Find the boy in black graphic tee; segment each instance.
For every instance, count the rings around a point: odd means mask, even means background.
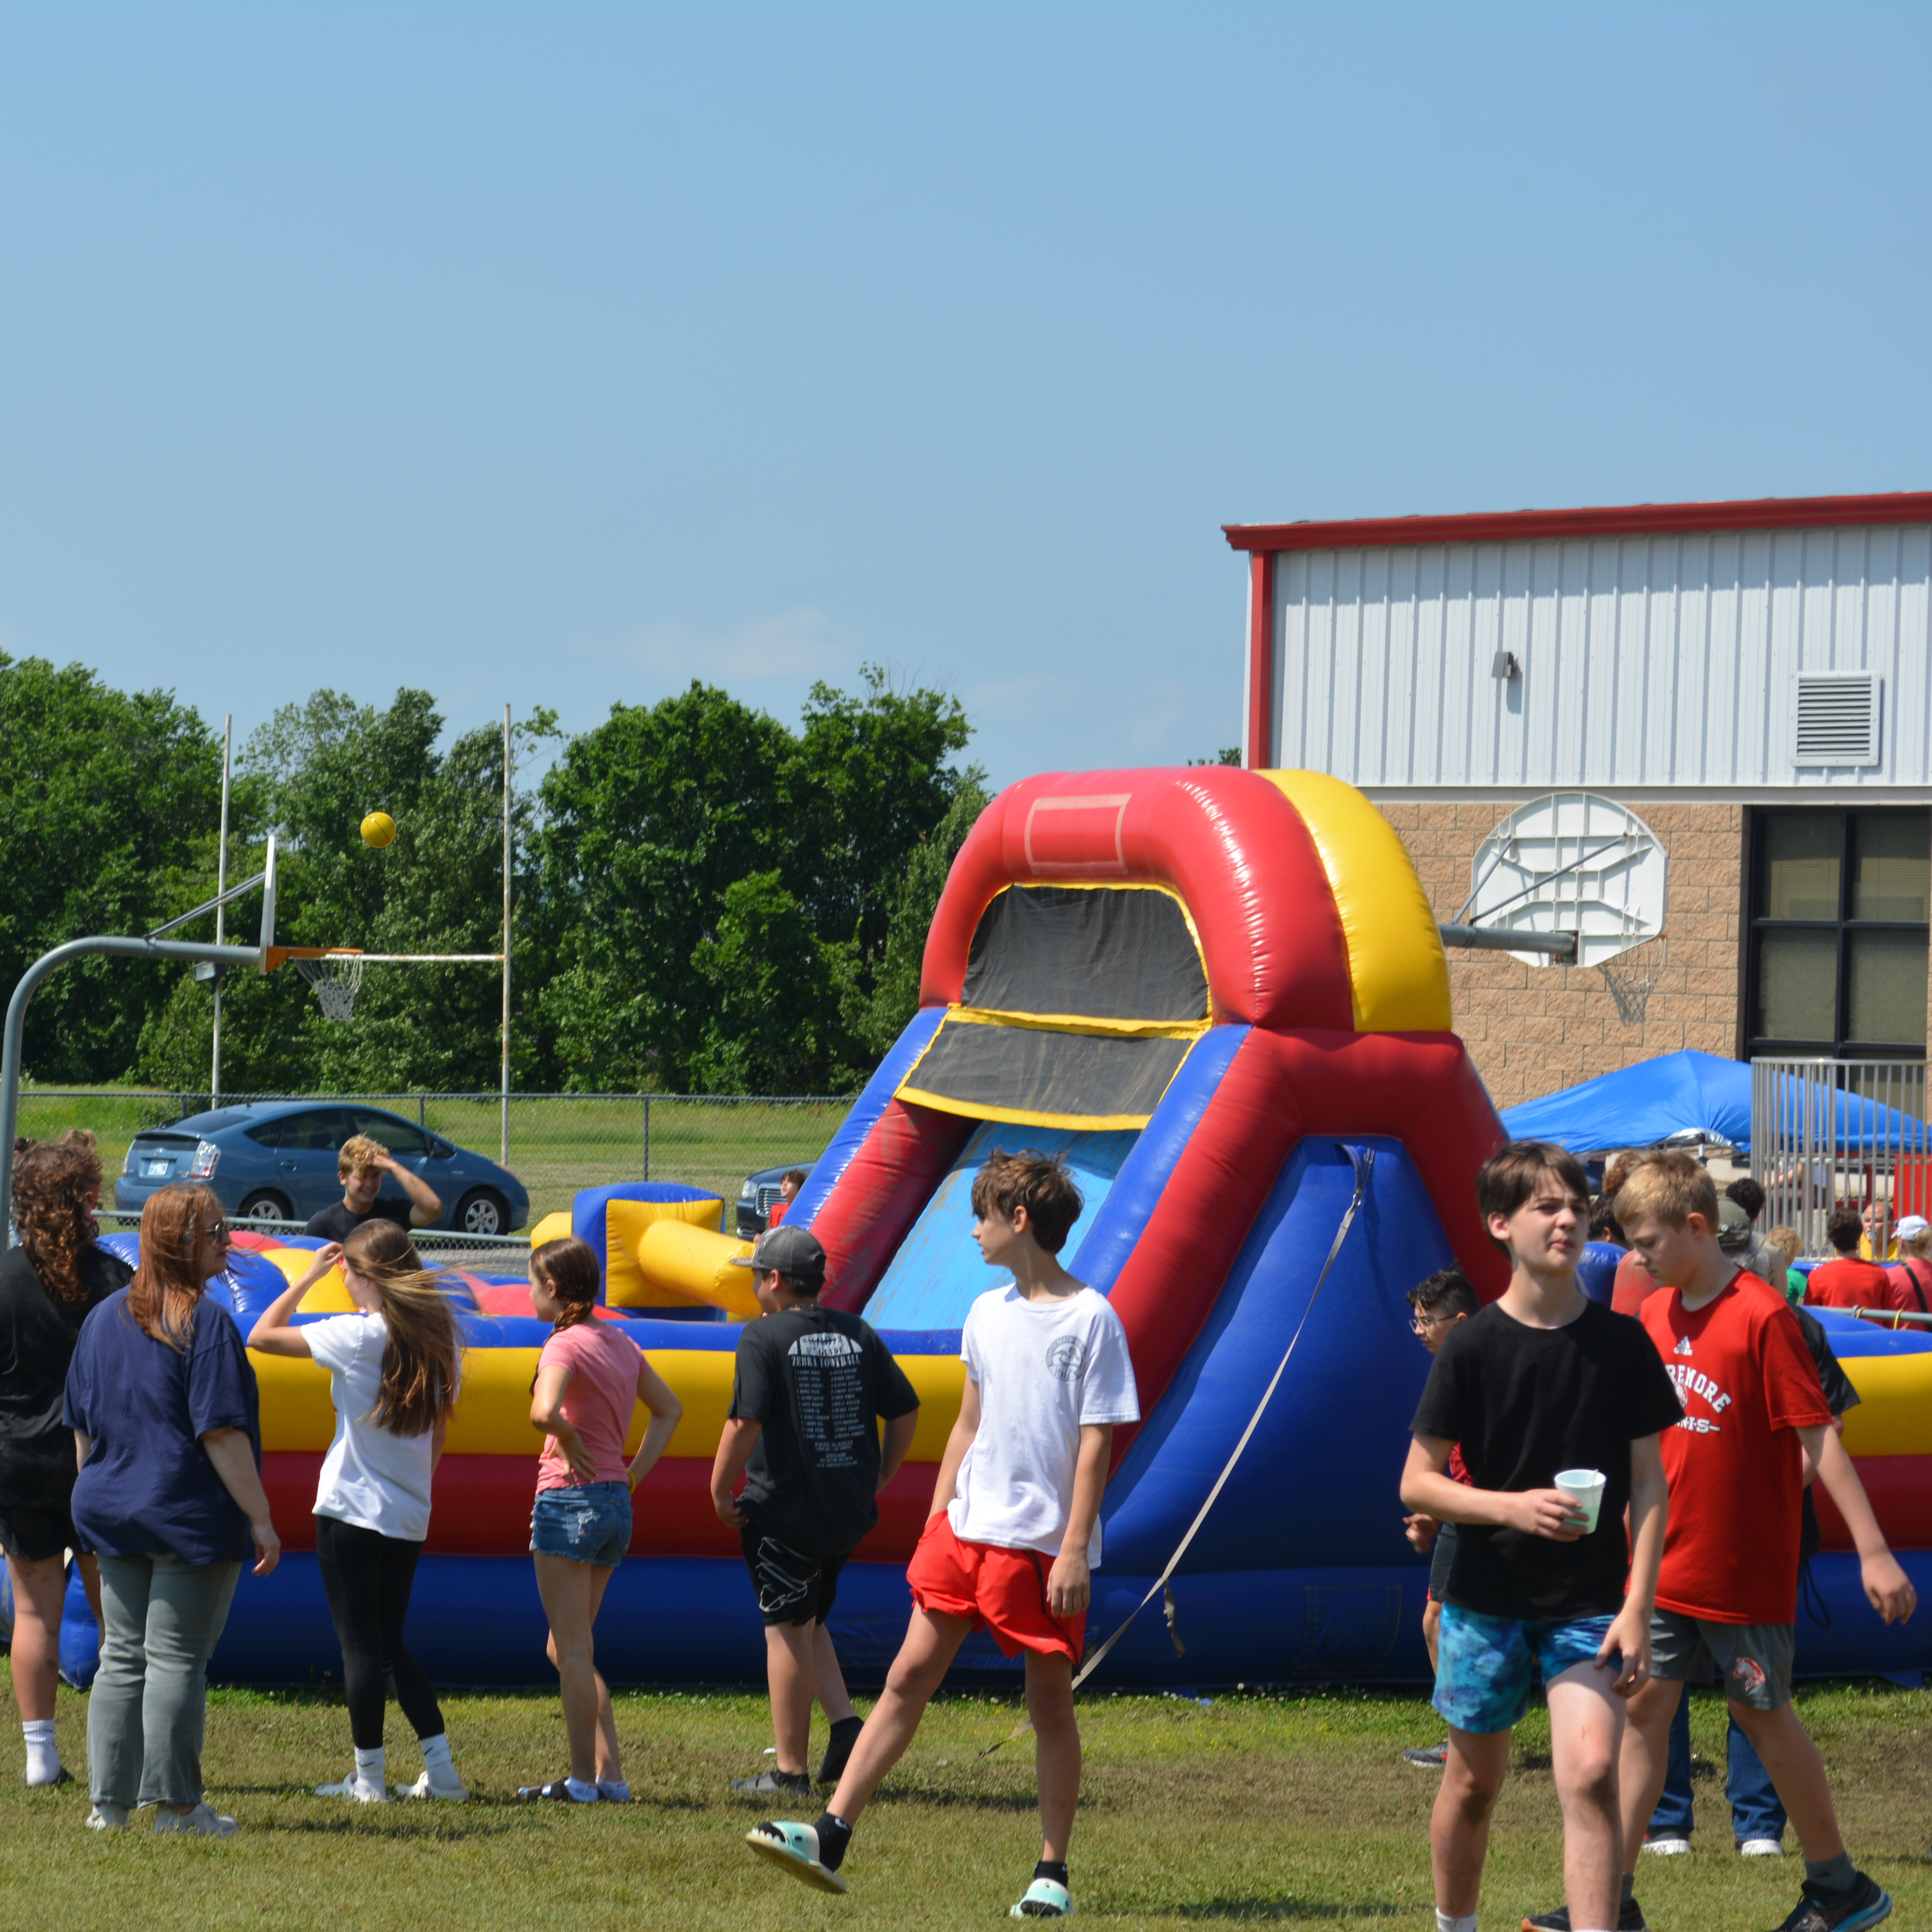
[[[811,1707],[815,1694],[831,1724],[831,1738],[818,1779],[836,1784],[860,1729],[825,1625],[846,1558],[878,1520],[877,1495],[902,1465],[916,1428],[918,1396],[878,1334],[856,1316],[820,1306],[825,1252],[808,1229],[782,1224],[765,1232],[747,1258],[764,1319],[747,1324],[737,1346],[731,1403],[712,1472],[712,1497],[720,1519],[737,1529],[766,1629],[767,1667],[777,1750],[776,1772],[733,1782],[732,1790],[760,1797],[806,1795]],[[746,1477],[742,1498],[731,1494],[740,1472]],[[883,1453],[875,1424],[886,1420]]]

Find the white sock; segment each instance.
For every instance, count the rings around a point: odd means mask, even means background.
[[[1462,1916],[1452,1916],[1438,1909],[1436,1914],[1438,1932],[1477,1932],[1477,1915],[1474,1912]]]
[[[29,1786],[52,1784],[58,1776],[62,1766],[56,1742],[54,1720],[22,1720],[22,1728],[27,1757],[26,1780]]]
[[[356,1778],[359,1783],[381,1790],[386,1788],[386,1755],[384,1748],[380,1746],[372,1750],[355,1749]]]
[[[446,1784],[456,1782],[452,1752],[446,1734],[441,1733],[419,1740],[425,1769],[430,1773],[432,1784]]]
[[[601,1797],[598,1786],[594,1782],[580,1781],[573,1777],[566,1778],[567,1787],[573,1798],[580,1802],[595,1802]]]

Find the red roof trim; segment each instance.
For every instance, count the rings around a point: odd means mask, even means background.
[[[1222,526],[1231,548],[1250,552],[1363,548],[1389,548],[1578,537],[1932,523],[1932,491],[1874,495],[1637,506]]]

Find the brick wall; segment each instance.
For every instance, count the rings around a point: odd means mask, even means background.
[[[1526,965],[1506,954],[1451,950],[1448,955],[1455,1024],[1499,1108],[1646,1059],[1688,1047],[1729,1058],[1738,1050],[1743,808],[1737,805],[1658,806],[1639,811],[1664,847],[1670,860],[1667,960],[1641,1025],[1622,1023],[1603,975],[1594,968]],[[1382,804],[1408,850],[1441,922],[1450,920],[1468,893],[1474,850],[1512,806],[1508,801]]]

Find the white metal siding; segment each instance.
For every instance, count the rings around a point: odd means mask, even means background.
[[[1875,787],[1932,784],[1932,526],[1913,526],[1281,553],[1275,570],[1275,760],[1282,766],[1323,770],[1365,788]],[[1798,673],[1868,670],[1880,680],[1880,762],[1872,766],[1819,768],[1794,764]],[[1515,654],[1522,675],[1506,682],[1491,673],[1498,650]]]

